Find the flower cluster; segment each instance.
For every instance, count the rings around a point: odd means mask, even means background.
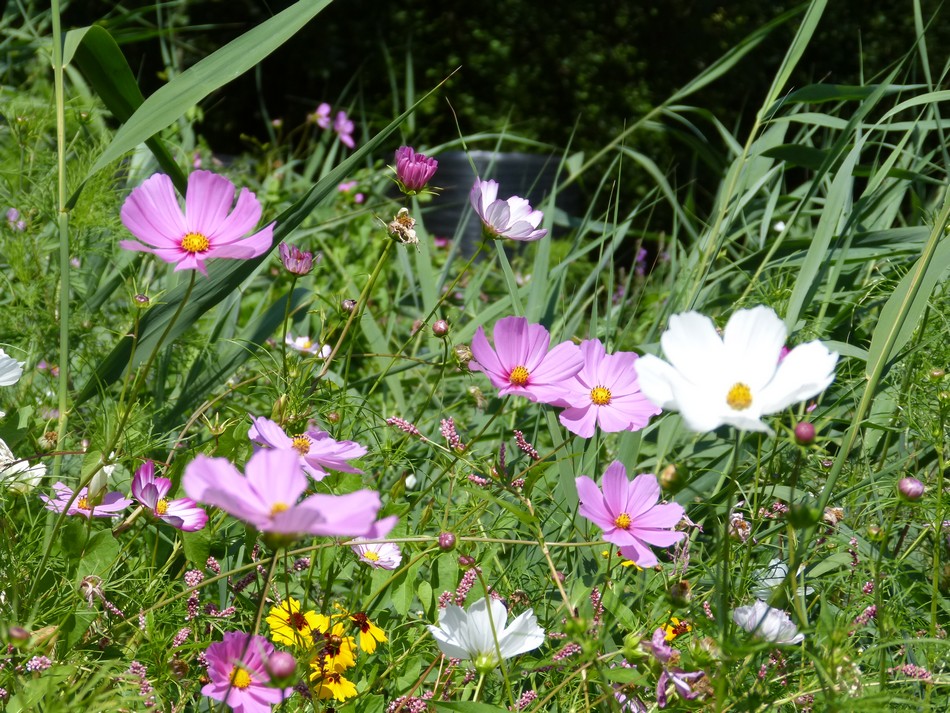
[[[342,110],[338,111],[335,118],[331,119],[332,109],[330,103],[322,102],[315,111],[307,117],[308,121],[325,130],[332,128],[342,144],[351,149],[355,148],[355,142],[353,138],[354,123],[349,118],[346,111]]]

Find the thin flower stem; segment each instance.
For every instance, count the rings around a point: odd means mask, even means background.
[[[480,698],[482,691],[485,678],[485,673],[480,673],[478,681],[473,697],[473,702],[478,702]],[[492,624],[493,631],[494,633],[494,627]]]
[[[719,576],[717,584],[718,590],[718,608],[717,615],[720,631],[720,641],[725,641],[729,618],[731,567],[731,551],[730,516],[736,489],[736,479],[743,431],[736,429],[735,443],[728,476],[725,485],[725,508],[722,524],[722,535],[720,545],[720,561]]]
[[[260,590],[260,601],[257,608],[252,635],[257,635],[259,631],[267,598],[267,591],[273,578],[278,563],[281,558],[281,554],[286,555],[286,549],[282,548],[274,553],[271,559],[269,568],[264,582]]]
[[[296,273],[292,273],[292,281],[288,292],[283,323],[283,331],[281,343],[282,374],[283,376],[283,387],[286,391],[288,387],[287,345],[287,339],[293,294],[298,276]]]

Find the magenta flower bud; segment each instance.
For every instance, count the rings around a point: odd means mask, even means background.
[[[9,627],[8,632],[8,636],[11,642],[15,645],[20,645],[26,643],[30,640],[31,636],[30,632],[21,626],[14,625]]]
[[[925,488],[924,484],[918,479],[911,477],[904,477],[898,483],[898,490],[901,496],[907,500],[913,502],[919,500],[923,495]]]
[[[295,676],[297,665],[295,658],[289,653],[282,651],[275,651],[267,660],[266,665],[267,671],[274,682],[283,682],[293,678]]]
[[[305,275],[312,271],[313,267],[313,257],[311,252],[301,251],[298,247],[284,243],[279,244],[279,251],[284,267],[290,272],[297,275]]]
[[[342,309],[347,312],[352,312],[356,309],[357,305],[357,301],[352,299],[344,299],[341,304]]]
[[[796,441],[801,445],[809,445],[814,442],[816,434],[815,426],[809,422],[800,422],[795,427],[794,432]]]
[[[458,559],[459,566],[464,569],[468,569],[475,565],[476,561],[473,557],[465,555],[461,555]]]
[[[140,293],[135,295],[133,299],[138,307],[148,307],[150,303],[150,299],[146,294]]]
[[[437,159],[417,154],[413,148],[406,146],[402,146],[395,153],[397,180],[401,191],[407,195],[415,195],[423,190],[436,172],[438,165]]]
[[[450,532],[441,532],[438,538],[439,548],[444,551],[450,551],[455,547],[456,541],[456,536]]]
[[[434,322],[432,326],[432,330],[434,335],[441,338],[447,335],[449,331],[449,323],[445,320],[441,319]]]

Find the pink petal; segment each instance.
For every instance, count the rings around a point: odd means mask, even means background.
[[[208,238],[227,217],[234,201],[235,186],[231,181],[212,172],[199,170],[189,175],[186,196],[185,221],[189,232],[197,232]]]
[[[592,479],[587,476],[579,476],[575,481],[580,502],[579,514],[592,522],[603,530],[613,526],[613,515],[606,509],[602,493]]]
[[[124,203],[120,212],[122,222],[133,235],[141,241],[155,247],[166,247],[178,244],[187,231],[185,221],[170,178],[163,174],[155,174],[133,190]]]
[[[209,226],[211,233],[205,235],[213,245],[218,245],[230,243],[240,239],[256,227],[261,217],[262,209],[254,193],[245,188],[242,188],[233,211],[222,221],[214,226]]]

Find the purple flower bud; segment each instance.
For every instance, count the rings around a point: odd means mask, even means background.
[[[291,654],[281,651],[276,651],[267,659],[266,666],[267,670],[271,677],[276,681],[283,681],[292,678],[296,672],[296,660]]]
[[[913,502],[918,500],[923,496],[925,488],[924,484],[918,479],[911,477],[903,477],[898,483],[898,490],[901,496],[907,500]]]
[[[434,335],[441,338],[447,335],[449,331],[449,325],[447,321],[441,319],[434,322],[432,326],[432,330]]]
[[[397,179],[401,190],[408,195],[414,195],[422,191],[437,170],[438,164],[436,159],[421,154],[417,154],[413,148],[406,146],[402,146],[395,153]]]
[[[313,258],[312,253],[301,251],[298,247],[284,243],[279,244],[279,251],[284,267],[290,272],[297,275],[305,275],[312,271],[313,267]]]
[[[470,568],[475,565],[476,561],[473,557],[465,555],[461,555],[458,559],[459,566],[464,569]]]
[[[450,551],[455,547],[456,541],[456,536],[450,532],[441,532],[438,538],[439,548],[444,551]]]
[[[800,422],[795,427],[794,432],[796,441],[801,445],[809,445],[814,443],[816,434],[815,426],[809,422]]]
[[[150,302],[150,298],[146,295],[141,293],[135,295],[133,299],[139,307],[145,307],[149,306]]]
[[[342,309],[347,312],[352,312],[356,309],[357,305],[357,301],[352,299],[344,299],[341,304]]]

